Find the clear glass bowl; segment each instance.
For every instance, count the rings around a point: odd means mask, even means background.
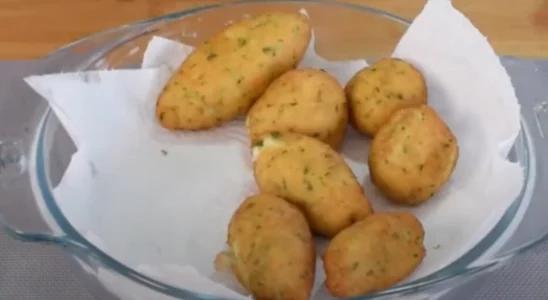
[[[57,205],[51,190],[59,181],[75,150],[74,145],[44,101],[24,85],[16,85],[10,94],[18,98],[7,102],[0,112],[0,196],[0,221],[8,234],[24,241],[48,243],[65,248],[88,278],[94,278],[110,292],[124,299],[216,299],[203,290],[185,290],[145,275],[124,265],[101,251],[74,229]],[[281,1],[247,1],[196,8],[108,30],[70,44],[45,57],[43,63],[42,73],[138,67],[147,43],[153,35],[161,36],[194,45],[233,21],[272,10],[293,11],[304,7],[311,17],[317,40],[316,49],[319,54],[329,59],[376,58],[389,55],[410,23],[397,16],[365,6],[319,1]],[[521,195],[504,214],[494,229],[475,247],[452,264],[430,276],[356,299],[387,299],[407,295],[415,296],[420,299],[427,298],[501,266],[510,259],[530,249],[545,239],[548,229],[548,203],[545,199],[548,185],[538,184],[546,180],[548,169],[548,161],[537,154],[548,150],[542,129],[545,116],[543,107],[538,108],[532,88],[536,80],[522,80],[517,88],[522,108],[522,132],[511,154],[512,160],[520,162],[524,169],[527,181]]]

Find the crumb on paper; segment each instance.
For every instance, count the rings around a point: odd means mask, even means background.
[[[98,173],[97,169],[94,163],[90,161],[88,161],[88,164],[90,168],[92,177],[95,177]]]
[[[433,246],[433,249],[437,250],[441,248],[442,247],[441,244],[436,244],[437,245]]]
[[[163,149],[162,148],[161,153],[163,156],[167,156],[168,152],[167,150]]]

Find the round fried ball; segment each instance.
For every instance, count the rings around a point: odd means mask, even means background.
[[[421,222],[410,212],[399,211],[401,212],[387,212],[375,214],[347,228],[338,234],[329,244],[323,256],[323,260],[326,277],[326,287],[331,294],[336,297],[352,297],[382,290],[394,285],[408,276],[419,266],[425,256],[425,250],[423,243],[425,234]]]
[[[247,116],[246,125],[250,139],[254,142],[264,134],[271,132],[295,132],[314,137],[328,144],[334,149],[338,149],[343,140],[348,121],[348,110],[344,90],[334,77],[323,71],[310,68],[289,71],[273,82],[253,106]]]
[[[370,174],[372,182],[385,197],[397,204],[414,205],[420,204],[431,198],[450,179],[458,159],[459,152],[456,138],[446,124],[431,107],[424,105],[419,107],[408,108],[397,111],[377,133],[372,142],[368,160]]]
[[[420,71],[416,69],[413,65],[403,60],[394,58],[385,58],[363,69],[353,76],[345,88],[346,96],[349,102],[350,112],[350,120],[353,126],[362,133],[368,136],[374,136],[379,129],[389,118],[394,112],[400,109],[410,107],[415,107],[427,103],[427,89],[425,81]]]

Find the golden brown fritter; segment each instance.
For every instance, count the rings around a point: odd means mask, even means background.
[[[216,261],[217,268],[222,270],[226,266],[230,267],[242,285],[251,292],[255,299],[284,300],[308,300],[314,282],[316,258],[315,247],[310,230],[304,216],[297,207],[282,199],[271,195],[259,194],[247,198],[240,206],[234,214],[229,225],[228,236],[229,250],[218,255]]]
[[[324,268],[326,273],[326,287],[331,294],[336,297],[351,297],[383,290],[399,282],[411,274],[420,264],[425,256],[425,250],[423,243],[425,233],[419,220],[412,214],[408,212],[383,212],[371,216],[355,224],[339,233],[330,243],[323,257]]]
[[[279,196],[297,205],[304,212],[311,227],[314,232],[327,237],[332,237],[345,228],[357,221],[367,217],[373,212],[369,202],[363,192],[362,187],[342,157],[328,145],[319,140],[305,135],[294,133],[271,133],[260,139],[253,149],[256,159],[254,163],[254,170],[255,178],[261,192]]]
[[[399,204],[415,205],[423,203],[432,197],[450,179],[458,158],[458,148],[457,141],[450,129],[434,110],[428,106],[424,106],[403,109],[395,113],[381,128],[373,139],[369,155],[369,168],[372,182],[386,198]]]
[[[248,113],[246,124],[251,141],[255,141],[263,135],[270,132],[296,132],[320,139],[335,149],[339,148],[343,140],[348,122],[348,109],[344,91],[336,79],[327,73],[316,69],[309,68],[289,71],[273,82]]]
[[[233,119],[248,110],[256,99],[262,94],[271,82],[286,72],[296,67],[302,58],[310,41],[311,28],[307,18],[301,14],[277,12],[265,14],[235,24],[220,32],[195,49],[183,63],[166,85],[157,102],[156,114],[162,126],[169,129],[200,130],[213,128]]]
[[[427,103],[427,89],[425,81],[420,71],[411,64],[403,60],[394,58],[386,58],[378,61],[372,65],[365,68],[360,71],[350,80],[345,89],[346,95],[349,102],[351,123],[359,131],[369,136],[374,136],[379,129],[389,118],[396,111],[403,108],[420,106]]]

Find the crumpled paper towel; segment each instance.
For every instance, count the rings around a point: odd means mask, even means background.
[[[199,286],[202,292],[223,297],[234,297],[239,289],[236,284],[229,284],[213,268],[214,255],[225,247],[227,226],[232,214],[244,197],[257,191],[250,165],[250,154],[242,120],[236,120],[216,129],[200,132],[171,132],[160,127],[153,115],[156,98],[171,74],[193,48],[155,36],[149,43],[140,70],[118,70],[33,76],[26,78],[27,83],[47,100],[78,148],[61,182],[54,191],[57,202],[68,219],[80,232],[92,234],[100,243],[103,250],[123,263],[156,278],[162,278],[162,266],[166,266],[166,274],[185,269],[169,281],[179,287],[192,290]],[[480,241],[496,224],[505,210],[519,194],[523,184],[523,174],[520,165],[507,161],[506,157],[519,132],[520,108],[509,77],[484,36],[446,0],[430,0],[399,43],[393,55],[413,62],[425,75],[429,94],[429,102],[447,122],[457,137],[461,154],[453,176],[440,194],[424,205],[413,209],[425,227],[427,255],[423,263],[407,281],[434,273],[459,258]],[[385,201],[370,183],[366,162],[369,140],[350,129],[342,153],[361,183],[377,211],[402,209]],[[313,41],[300,67],[311,66],[326,69],[344,85],[353,74],[366,65],[365,61],[329,62],[316,55]],[[319,260],[315,291],[319,289],[325,277]]]

